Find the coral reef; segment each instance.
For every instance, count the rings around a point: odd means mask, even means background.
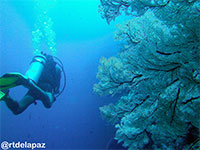
[[[101,64],[97,75],[99,82],[94,85],[94,92],[100,95],[120,95],[119,101],[100,108],[101,113],[106,119],[114,124],[117,130],[115,139],[119,142],[123,142],[123,146],[132,149],[194,149],[200,146],[199,136],[200,120],[200,39],[200,0],[160,0],[156,1],[150,0],[101,0],[100,12],[108,23],[113,20],[123,12],[127,15],[133,15],[132,19],[126,21],[122,24],[117,25],[117,30],[115,33],[115,39],[123,42],[123,51],[116,56],[107,59],[103,57],[100,61]]]

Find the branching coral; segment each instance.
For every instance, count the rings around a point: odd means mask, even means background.
[[[117,57],[112,57],[108,59],[104,58],[101,59],[99,69],[97,76],[100,82],[94,85],[94,91],[100,95],[114,95],[120,93],[122,96],[116,104],[111,104],[100,108],[102,115],[114,124],[117,130],[115,139],[119,142],[123,142],[124,146],[130,149],[160,149],[190,149],[200,146],[199,142],[200,106],[199,102],[200,98],[200,58],[199,25],[200,21],[199,12],[200,1],[196,0],[190,1],[183,0],[159,1],[154,1],[142,0],[138,1],[102,0],[102,7],[114,5],[122,7],[136,7],[142,7],[145,11],[144,15],[129,20],[118,26],[118,30],[115,33],[115,39],[124,41],[124,51],[119,53]],[[110,20],[110,16],[103,15]],[[124,6],[122,2],[126,2],[127,5]]]
[[[102,18],[104,18],[108,21],[106,22],[109,23],[113,20],[123,12],[125,12],[126,15],[140,16],[144,14],[149,8],[153,8],[152,9],[166,6],[170,1],[171,0],[101,0],[101,4],[99,7],[99,11],[101,14]]]

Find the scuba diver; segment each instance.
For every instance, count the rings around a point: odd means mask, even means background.
[[[34,104],[32,103],[37,104],[35,100],[40,100],[46,108],[50,108],[55,101],[58,96],[63,92],[66,84],[66,77],[62,63],[57,57],[45,54],[46,53],[41,53],[41,54],[34,56],[31,63],[30,64],[29,70],[27,71],[25,75],[23,75],[19,73],[8,73],[4,75],[0,78],[0,100],[4,101],[9,109],[16,115],[21,113],[28,108],[29,105]],[[19,102],[14,100],[14,99],[9,96],[9,89],[18,86],[21,85],[29,89],[28,90],[28,91],[25,95]],[[60,92],[60,85],[61,73],[63,73],[64,77],[64,85],[62,90]],[[56,58],[58,62],[55,61]]]

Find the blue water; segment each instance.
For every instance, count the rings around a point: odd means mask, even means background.
[[[113,39],[114,24],[107,25],[105,20],[101,19],[98,9],[99,0],[82,1],[80,0],[59,0],[57,6],[51,11],[51,16],[54,23],[54,30],[56,33],[56,39],[58,56],[63,62],[67,78],[67,84],[64,92],[53,105],[52,109],[46,109],[39,101],[36,106],[32,105],[24,112],[17,116],[13,115],[4,102],[0,102],[0,142],[4,141],[13,142],[45,142],[48,149],[105,149],[107,144],[114,136],[115,128],[103,119],[98,108],[115,100],[108,97],[100,97],[93,93],[93,85],[96,81],[96,74],[98,70],[99,60],[102,56],[109,57],[117,54],[119,45]],[[30,0],[0,0],[1,17],[0,30],[0,75],[10,72],[16,72],[25,73],[33,56],[33,49],[31,41],[31,35],[36,15],[33,8],[34,3]],[[17,87],[11,91],[11,95],[18,100],[23,97],[27,90],[23,87]]]

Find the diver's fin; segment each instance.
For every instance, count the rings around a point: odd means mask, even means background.
[[[15,72],[13,73],[8,73],[4,75],[0,78],[0,90],[10,89],[11,88],[15,87],[19,85],[22,85],[25,80],[28,80],[26,79],[28,78],[23,75],[19,73],[15,73]]]
[[[0,90],[0,100],[4,99],[2,98],[7,94],[5,93],[4,92]]]
[[[9,89],[5,89],[7,90],[0,90],[0,101],[4,99],[4,97],[6,97],[8,95],[9,91]]]

